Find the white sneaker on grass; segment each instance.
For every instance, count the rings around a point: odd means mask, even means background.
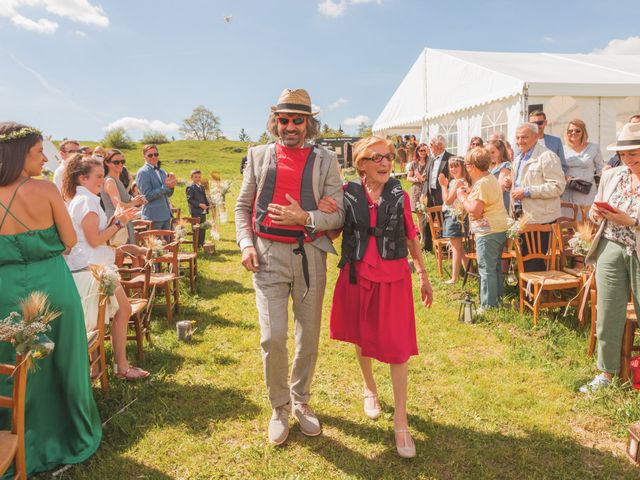
[[[607,378],[604,374],[599,374],[589,383],[581,386],[578,390],[582,393],[593,393],[600,389],[609,387],[611,384],[611,379]]]

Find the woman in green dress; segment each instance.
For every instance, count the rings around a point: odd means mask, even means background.
[[[19,300],[36,290],[48,295],[49,303],[63,314],[53,321],[48,335],[55,344],[55,350],[47,357],[38,361],[36,370],[29,373],[27,384],[25,424],[26,461],[28,474],[50,470],[61,464],[80,463],[89,458],[98,448],[102,434],[100,418],[93,396],[90,382],[86,335],[82,308],[75,284],[62,255],[76,243],[76,235],[63,201],[55,185],[49,182],[30,178],[40,175],[47,158],[43,154],[41,134],[35,129],[14,123],[0,123],[0,318],[5,318],[11,311],[19,311]],[[0,342],[0,362],[14,362],[16,352],[10,344]],[[0,409],[0,429],[11,428],[10,410]],[[12,381],[3,376],[0,380],[0,394],[9,394]]]

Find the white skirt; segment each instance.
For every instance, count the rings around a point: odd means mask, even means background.
[[[87,332],[91,332],[95,330],[97,326],[97,319],[99,307],[98,303],[99,295],[99,283],[93,276],[90,271],[79,271],[81,272],[72,273],[78,292],[80,296],[84,314],[86,328]],[[105,323],[108,324],[110,319],[114,316],[118,309],[118,303],[115,295],[108,299],[105,319]]]

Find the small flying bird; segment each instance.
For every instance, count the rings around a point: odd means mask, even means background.
[[[229,23],[232,19],[233,17],[229,15],[230,16],[224,16],[223,18],[225,22]]]

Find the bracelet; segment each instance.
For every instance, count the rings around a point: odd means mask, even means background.
[[[636,218],[634,223],[634,227],[636,228],[640,227],[640,218]]]

